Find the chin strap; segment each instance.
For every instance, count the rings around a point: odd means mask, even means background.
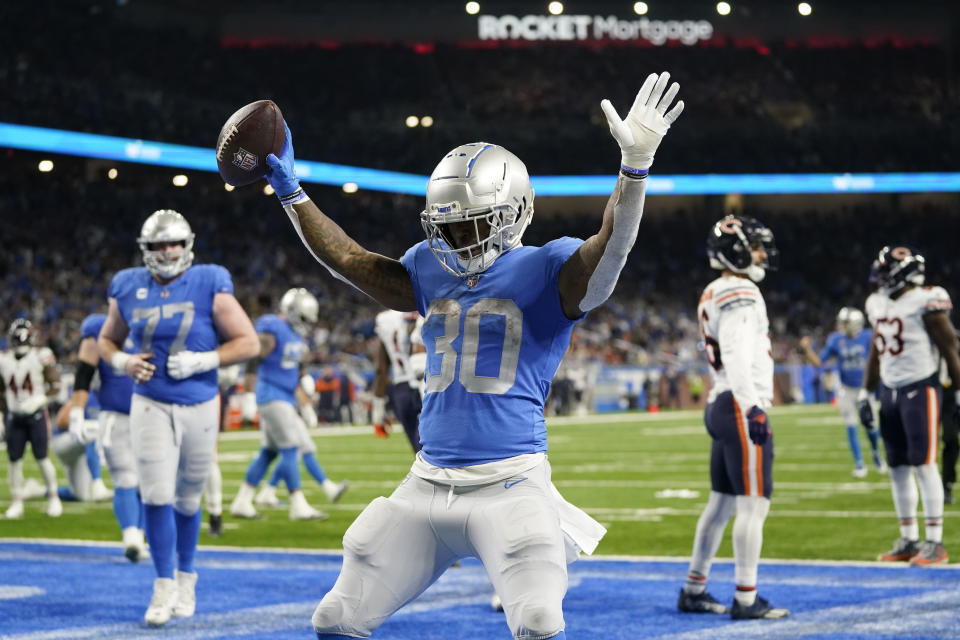
[[[578,305],[580,310],[585,313],[600,305],[611,295],[618,280],[620,273],[635,242],[643,210],[646,186],[646,178],[622,177],[620,194],[614,207],[614,216],[613,229],[602,256],[588,282],[586,293]]]

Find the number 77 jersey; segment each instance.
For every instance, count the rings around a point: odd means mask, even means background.
[[[710,283],[703,292],[697,310],[700,330],[706,358],[711,368],[711,389],[708,401],[712,402],[723,391],[732,391],[743,413],[755,405],[765,408],[773,402],[773,363],[769,333],[769,324],[764,300],[757,285],[748,279],[735,276],[722,276]]]
[[[463,279],[444,272],[425,242],[413,246],[400,260],[410,275],[420,314],[425,317],[421,335],[427,352],[426,389],[419,425],[424,460],[438,467],[458,467],[488,463],[520,455],[546,451],[547,447],[543,407],[554,376],[569,343],[575,320],[567,319],[561,307],[557,278],[561,267],[583,241],[562,237],[541,247],[520,246],[503,254],[484,273]]]

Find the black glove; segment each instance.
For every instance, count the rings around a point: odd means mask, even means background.
[[[757,406],[753,406],[747,413],[749,438],[757,445],[761,446],[765,444],[769,437],[771,432],[767,415],[762,409]]]
[[[873,409],[869,401],[869,393],[866,389],[862,389],[858,392],[857,403],[857,409],[862,426],[869,431],[873,431],[876,427],[874,421]]]

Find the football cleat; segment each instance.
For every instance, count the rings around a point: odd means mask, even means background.
[[[215,538],[218,538],[223,535],[223,516],[216,516],[211,513],[210,516],[210,526],[207,530],[207,534]]]
[[[927,540],[919,545],[919,552],[910,559],[911,566],[928,566],[936,564],[944,564],[948,562],[948,555],[942,543]]]
[[[337,502],[348,489],[349,485],[349,481],[343,481],[333,486],[329,491],[325,486],[324,491],[329,502],[333,503]]]
[[[176,617],[190,617],[194,615],[196,606],[195,587],[198,577],[198,573],[182,572],[177,569],[176,574],[177,602],[172,611],[172,615]]]
[[[308,504],[302,491],[297,490],[291,493],[291,502],[289,512],[289,518],[292,521],[309,520],[324,520],[328,517],[326,513],[314,508]]]
[[[133,527],[128,527],[123,532],[124,555],[131,563],[137,563],[142,558],[147,557],[146,547],[143,530]]]
[[[249,501],[242,501],[236,498],[230,506],[230,514],[235,517],[250,519],[259,519],[263,517],[254,507]]]
[[[900,537],[894,544],[893,548],[889,551],[878,556],[878,561],[894,562],[909,561],[920,552],[920,546],[918,541]]]
[[[92,501],[99,502],[113,499],[114,491],[105,486],[101,478],[93,480],[90,490],[90,497]]]
[[[742,605],[735,598],[730,613],[732,619],[778,619],[788,617],[790,614],[789,610],[782,608],[773,608],[767,600],[757,595],[753,604],[748,606]]]
[[[729,608],[714,599],[710,594],[705,591],[699,594],[686,593],[681,587],[677,605],[679,612],[690,613],[706,613],[725,614],[729,612]]]
[[[276,494],[276,487],[267,484],[257,493],[254,499],[254,504],[259,507],[263,508],[270,507],[278,507],[281,503]]]
[[[491,609],[495,612],[504,612],[504,607],[502,601],[500,597],[497,593],[494,593],[491,598],[491,603],[490,601]]]
[[[24,511],[24,505],[22,500],[14,500],[8,508],[5,513],[5,517],[9,519],[19,519],[23,517]]]
[[[852,472],[852,476],[859,479],[866,478],[868,473],[867,467],[862,465],[855,468]]]
[[[884,562],[905,562],[909,560],[920,552],[920,543],[916,540],[910,540],[906,538],[898,538],[893,544],[893,548],[888,551],[877,556],[877,560]]]
[[[46,511],[47,516],[56,518],[62,516],[63,508],[59,496],[53,494],[48,500]]]
[[[170,578],[156,578],[154,582],[153,595],[144,616],[145,623],[150,626],[162,626],[168,622],[177,604],[179,593],[177,582]]]

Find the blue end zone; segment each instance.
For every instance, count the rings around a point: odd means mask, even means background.
[[[197,614],[191,619],[174,619],[159,631],[145,627],[141,619],[150,597],[154,572],[149,562],[131,566],[118,547],[24,542],[0,542],[0,639],[31,640],[176,637],[181,640],[241,638],[271,640],[313,638],[309,619],[317,602],[333,584],[340,568],[340,555],[203,549],[198,555]],[[760,593],[775,605],[792,609],[787,620],[734,622],[723,616],[680,614],[675,610],[677,593],[685,575],[686,561],[586,560],[570,566],[570,588],[564,605],[568,638],[704,640],[719,638],[827,638],[835,640],[957,638],[960,621],[960,568],[924,569],[867,565],[764,563],[760,569]],[[422,596],[395,615],[373,635],[379,640],[510,639],[504,618],[489,608],[490,586],[479,562],[469,560],[450,570]],[[733,564],[723,561],[715,566],[708,589],[722,602],[732,600]]]

